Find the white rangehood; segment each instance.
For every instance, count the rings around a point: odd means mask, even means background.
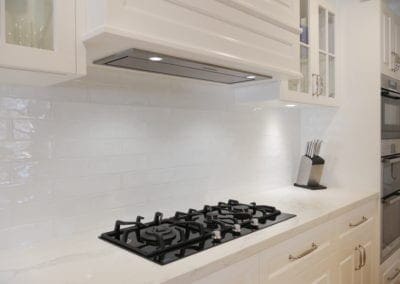
[[[136,0],[87,0],[87,24],[84,42],[87,49],[88,63],[93,63],[146,71],[163,73],[180,76],[184,74],[195,73],[188,77],[225,83],[233,83],[252,80],[274,78],[282,79],[301,78],[299,59],[299,6],[298,1],[287,0],[273,1],[249,0],[154,0],[150,1]],[[164,61],[147,60],[151,57],[169,58]],[[170,67],[178,62],[178,70],[170,71]],[[238,80],[234,80],[233,76],[239,76]],[[131,58],[124,59],[122,54]],[[116,62],[109,64],[116,57]],[[230,78],[220,78],[226,75]],[[195,72],[185,72],[190,70]]]

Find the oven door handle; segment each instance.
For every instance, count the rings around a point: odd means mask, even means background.
[[[392,99],[400,99],[400,93],[399,93],[392,91],[384,89],[381,92],[381,96],[386,97]]]
[[[400,202],[400,193],[398,192],[396,192],[396,195],[383,200],[383,203],[388,205],[392,205],[398,202]]]
[[[400,157],[398,156],[394,157],[386,157],[382,158],[382,162],[385,163],[392,164],[400,162]]]

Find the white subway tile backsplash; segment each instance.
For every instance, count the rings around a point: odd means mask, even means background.
[[[31,99],[27,99],[10,97],[0,97],[0,117],[15,118],[22,118],[24,117],[41,119],[50,118],[51,112],[51,105],[49,101]]]
[[[166,215],[173,214],[175,210],[181,210],[235,197],[238,192],[255,192],[289,184],[296,170],[299,153],[300,135],[299,131],[300,113],[296,110],[267,109],[236,105],[230,87],[189,80],[177,80],[173,78],[139,74],[128,81],[125,74],[90,74],[86,79],[49,88],[38,88],[7,86],[0,86],[0,232],[0,248],[22,245],[29,245],[37,241],[61,237],[97,228],[100,232],[110,229],[115,219],[131,219],[140,214],[148,218],[156,211],[162,211]],[[109,83],[109,78],[113,78],[114,84]]]

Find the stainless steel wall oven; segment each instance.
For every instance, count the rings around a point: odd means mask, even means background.
[[[382,136],[381,147],[381,154],[382,184],[381,191],[382,205],[381,253],[381,262],[385,261],[393,253],[400,248],[400,81],[395,80],[383,75],[382,76],[381,101],[381,114],[382,118],[381,125]]]

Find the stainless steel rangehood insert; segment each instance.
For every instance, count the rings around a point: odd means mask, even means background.
[[[94,64],[110,66],[135,70],[166,74],[175,76],[191,78],[202,80],[228,84],[240,83],[259,80],[272,79],[272,77],[232,69],[214,65],[166,55],[138,49],[133,49],[133,48],[107,57],[99,60],[94,61]]]

